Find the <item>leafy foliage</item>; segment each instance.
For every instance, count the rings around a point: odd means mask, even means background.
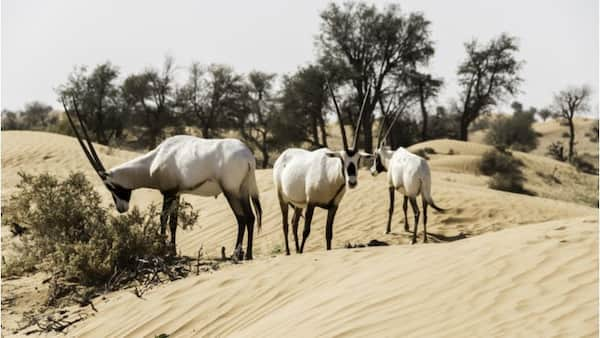
[[[479,168],[484,175],[492,176],[489,182],[489,187],[493,189],[518,193],[526,193],[525,189],[523,188],[524,178],[523,174],[520,168],[522,166],[522,162],[515,158],[509,153],[496,150],[492,150],[485,153],[482,157]]]
[[[167,255],[169,248],[160,234],[159,211],[153,204],[144,213],[135,207],[127,214],[115,216],[102,206],[100,196],[81,173],[74,173],[62,181],[49,174],[34,176],[20,172],[21,181],[17,187],[18,191],[10,197],[4,220],[21,224],[30,228],[30,234],[24,238],[24,244],[19,262],[31,264],[20,272],[30,271],[36,269],[60,275],[72,282],[88,286],[102,286],[109,282],[114,275],[125,271],[134,271],[139,258],[148,259]],[[190,204],[182,203],[179,220],[187,227],[197,220],[197,213],[192,210]]]
[[[490,123],[490,128],[485,139],[487,143],[501,149],[510,148],[521,151],[530,151],[536,148],[538,144],[538,137],[533,129],[534,115],[530,112],[516,111],[513,115],[509,117],[500,116]]]

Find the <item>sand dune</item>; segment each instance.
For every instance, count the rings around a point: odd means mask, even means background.
[[[142,301],[127,291],[109,295],[106,302],[96,300],[99,312],[93,318],[78,325],[69,335],[152,336],[163,332],[185,337],[195,333],[211,336],[348,336],[407,336],[524,335],[545,336],[552,334],[567,336],[597,334],[598,306],[597,281],[597,209],[587,206],[580,196],[597,200],[597,176],[577,174],[570,166],[536,155],[515,153],[525,164],[526,187],[539,196],[526,196],[487,189],[487,178],[477,172],[478,160],[489,147],[479,144],[437,139],[410,148],[431,147],[436,151],[429,161],[433,170],[432,195],[438,205],[450,210],[444,214],[430,212],[428,230],[442,240],[466,239],[452,242],[346,250],[345,243],[365,243],[374,238],[393,244],[407,244],[410,236],[404,232],[401,199],[397,202],[391,234],[384,234],[388,203],[384,174],[373,179],[366,169],[360,170],[358,187],[347,193],[339,208],[334,227],[333,251],[325,253],[324,227],[326,212],[317,208],[305,255],[282,256],[283,240],[279,207],[273,187],[271,170],[257,170],[257,179],[264,211],[263,231],[255,239],[255,261],[162,286],[146,294]],[[35,173],[48,172],[64,177],[71,171],[83,171],[109,204],[111,199],[73,138],[47,132],[2,132],[2,180],[3,200],[16,188],[19,170]],[[177,247],[184,254],[194,256],[200,247],[210,256],[219,256],[222,245],[231,253],[237,226],[224,198],[203,198],[183,195],[200,213],[198,224],[191,230],[179,230]],[[107,169],[139,154],[97,146]],[[159,192],[142,189],[133,193],[133,205],[143,206],[162,201]],[[549,183],[536,173],[554,168],[562,183]]]
[[[437,336],[502,336],[518,334],[525,336],[596,336],[598,331],[597,246],[597,217],[589,217],[568,221],[556,221],[522,227],[446,244],[406,246],[316,252],[300,256],[265,258],[208,275],[189,278],[151,291],[142,300],[125,291],[97,305],[99,313],[69,333],[78,336],[152,336],[162,333],[184,336],[194,335],[247,337],[282,336]]]

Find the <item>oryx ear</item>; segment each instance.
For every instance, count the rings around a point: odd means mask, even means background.
[[[366,158],[371,159],[375,157],[374,155],[363,151],[359,151],[359,155]]]
[[[325,153],[327,157],[334,158],[338,158],[342,159],[342,156],[340,152],[328,151]]]

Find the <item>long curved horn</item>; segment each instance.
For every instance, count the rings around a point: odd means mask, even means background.
[[[76,102],[74,98],[72,98],[72,102],[82,130],[92,156],[93,156],[96,161],[98,168],[102,171],[106,171],[100,159],[97,154],[88,134],[87,129],[81,117],[81,115]]]
[[[392,120],[385,133],[383,137],[382,138],[382,143],[385,144],[385,141],[394,124],[397,120],[400,115],[401,115],[401,111],[399,111],[395,116],[393,120]]]
[[[371,84],[369,83],[368,87],[362,102],[361,109],[359,114],[359,118],[354,134],[352,149],[356,151],[356,147],[361,126],[363,118],[363,114],[367,99],[370,95]]]
[[[328,80],[326,80],[326,85],[328,88],[332,97],[336,111],[338,118],[339,124],[341,129],[341,133],[344,149],[344,150],[348,150],[348,147],[346,135],[340,110],[336,100],[335,95],[331,86]]]
[[[103,178],[99,172],[104,171],[103,166],[99,165],[86,146],[73,120],[65,102],[61,97],[61,102],[70,125],[83,151],[91,165],[101,178]]]
[[[382,121],[379,127],[379,129],[377,141],[377,148],[379,148],[381,144],[383,132],[385,128],[385,124],[387,117],[386,113],[384,112],[388,112],[390,107],[393,100],[391,99],[390,99],[386,108],[385,111],[382,111]],[[380,101],[381,108],[383,109],[383,103]]]

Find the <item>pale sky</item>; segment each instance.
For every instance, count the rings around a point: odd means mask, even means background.
[[[298,67],[316,59],[314,44],[320,25],[319,13],[326,7],[327,2],[314,0],[294,1],[149,1],[1,0],[1,49],[1,108],[20,109],[27,101],[40,100],[58,108],[54,88],[64,82],[75,65],[94,65],[109,60],[120,68],[122,75],[140,71],[149,66],[160,67],[166,54],[172,55],[180,68],[179,77],[185,78],[185,68],[193,61],[230,64],[239,72],[247,72],[254,69],[281,74],[294,72]],[[465,55],[463,43],[473,38],[486,41],[504,31],[519,38],[521,49],[518,56],[526,62],[521,74],[525,81],[521,88],[523,92],[516,98],[526,106],[542,107],[551,103],[553,93],[569,85],[589,84],[594,90],[592,112],[598,114],[598,0],[514,0],[492,1],[466,0],[404,0],[399,2],[403,11],[422,11],[431,23],[432,37],[435,42],[436,52],[430,66],[430,72],[445,79],[445,86],[438,100],[442,105],[458,95],[455,73],[458,65]],[[373,1],[381,6],[390,1]]]

